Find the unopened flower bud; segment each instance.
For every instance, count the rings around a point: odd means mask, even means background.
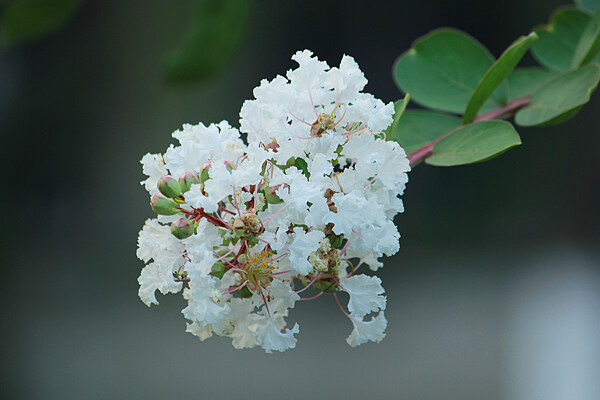
[[[174,200],[170,199],[159,193],[158,193],[153,196],[151,201],[151,205],[152,209],[156,214],[161,215],[175,215],[178,211],[178,205]]]
[[[180,186],[182,194],[188,191],[192,185],[196,183],[200,183],[200,177],[194,172],[188,172],[190,171],[183,173],[179,178],[178,182]]]
[[[194,227],[193,223],[189,220],[185,218],[179,218],[171,223],[171,233],[179,239],[184,239],[189,237],[194,234]]]
[[[177,197],[181,195],[181,188],[178,181],[169,175],[166,175],[161,177],[158,181],[157,186],[160,192],[166,197],[171,198]]]
[[[199,175],[200,179],[202,182],[206,182],[209,178],[209,172],[210,162],[207,162],[202,165]]]

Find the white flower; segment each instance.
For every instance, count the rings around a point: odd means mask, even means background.
[[[356,259],[375,270],[383,265],[376,258],[397,253],[399,234],[393,222],[394,215],[404,210],[399,196],[406,185],[409,166],[405,153],[396,143],[384,141],[382,132],[392,121],[394,107],[362,91],[367,81],[353,58],[344,55],[338,67],[330,67],[306,49],[293,56],[299,67],[269,81],[264,79],[253,92],[255,99],[244,102],[241,110],[239,131],[228,123],[187,125],[172,134],[179,144],[170,146],[164,156],[148,154],[141,160],[147,178],[142,182],[151,195],[157,194],[157,183],[162,176],[170,175],[179,180],[181,191],[168,192],[173,198],[156,197],[152,208],[163,215],[146,222],[138,237],[138,258],[149,264],[141,271],[139,295],[146,305],[157,303],[154,292],[171,293],[182,289],[187,305],[181,312],[190,321],[186,330],[203,340],[213,335],[230,337],[235,348],[261,347],[268,352],[294,348],[299,327],[286,328],[286,317],[305,290],[330,292],[341,289],[349,293],[348,311],[355,329],[347,340],[351,347],[369,341],[379,341],[384,337],[386,297],[379,278],[356,274]],[[378,316],[368,321],[363,319],[376,311]],[[247,136],[247,145],[241,140],[240,131]]]

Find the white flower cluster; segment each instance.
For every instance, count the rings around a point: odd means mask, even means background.
[[[382,132],[392,122],[394,107],[360,91],[367,81],[352,57],[344,56],[338,68],[331,68],[305,50],[292,56],[300,67],[270,81],[264,80],[254,91],[255,99],[246,101],[241,110],[241,131],[247,134],[247,145],[241,140],[239,131],[225,122],[208,125],[187,125],[172,135],[180,144],[170,147],[163,156],[148,154],[141,160],[147,178],[143,183],[152,197],[151,205],[159,217],[147,221],[139,235],[138,257],[147,263],[139,278],[141,299],[148,305],[156,303],[155,290],[165,294],[182,290],[188,305],[181,313],[190,321],[187,330],[202,339],[215,335],[231,337],[235,348],[263,347],[267,352],[295,347],[299,327],[286,328],[285,317],[296,302],[331,293],[338,299],[338,291],[349,293],[348,311],[340,306],[355,327],[346,341],[352,346],[383,339],[387,323],[383,313],[386,303],[380,278],[357,274],[358,267],[364,264],[375,270],[383,265],[377,259],[399,251],[399,235],[392,218],[404,209],[399,196],[405,188],[409,166],[405,153],[396,142],[385,141]]]

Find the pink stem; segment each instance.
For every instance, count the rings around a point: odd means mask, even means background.
[[[235,250],[235,248],[239,245],[239,241],[238,244],[234,245],[226,254],[221,257],[220,257],[216,260],[221,261]],[[220,255],[213,250],[214,255],[218,256]]]
[[[343,256],[345,252],[349,246],[350,242],[350,239],[348,239],[348,240],[342,249],[340,253],[340,257],[344,257]]]
[[[263,223],[263,225],[265,225],[271,220],[280,212],[285,208],[286,208],[289,203],[285,205],[276,212]]]
[[[290,111],[288,111],[289,114],[300,122],[301,122],[307,125],[312,127],[312,124],[309,123],[305,121],[298,117]]]
[[[342,312],[349,318],[350,318],[350,316],[345,310],[342,306],[338,298],[336,293],[333,293],[333,294],[338,305]]]
[[[367,125],[364,125],[363,127],[356,129],[357,130],[343,132],[342,135],[348,136],[355,133],[359,132],[367,128]]]
[[[298,294],[306,290],[315,282],[316,282],[320,275],[321,274],[316,274],[312,281],[307,285],[303,288],[295,292],[297,294]]]
[[[299,300],[312,300],[317,298],[324,294],[326,292],[320,292],[316,295],[311,297],[306,298],[302,298]]]

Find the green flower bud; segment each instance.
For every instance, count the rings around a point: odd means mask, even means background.
[[[200,177],[194,172],[188,172],[190,171],[183,173],[179,178],[178,182],[180,186],[182,194],[188,191],[192,185],[196,183],[200,183]]]
[[[211,163],[207,162],[202,165],[199,175],[200,179],[202,182],[206,182],[209,178],[209,173],[208,171]]]
[[[171,223],[171,231],[173,235],[179,239],[184,239],[189,237],[194,234],[194,230],[195,230],[193,222],[185,218],[179,218]]]
[[[173,215],[178,213],[178,204],[171,199],[167,198],[163,195],[158,193],[153,196],[151,201],[151,205],[152,209],[156,214],[161,215]]]
[[[211,269],[211,275],[212,275],[221,279],[225,273],[225,266],[223,262],[219,261],[214,264]]]
[[[175,180],[171,175],[166,175],[161,177],[158,181],[157,186],[160,192],[166,197],[171,198],[177,197],[181,195],[181,188],[177,180]]]

